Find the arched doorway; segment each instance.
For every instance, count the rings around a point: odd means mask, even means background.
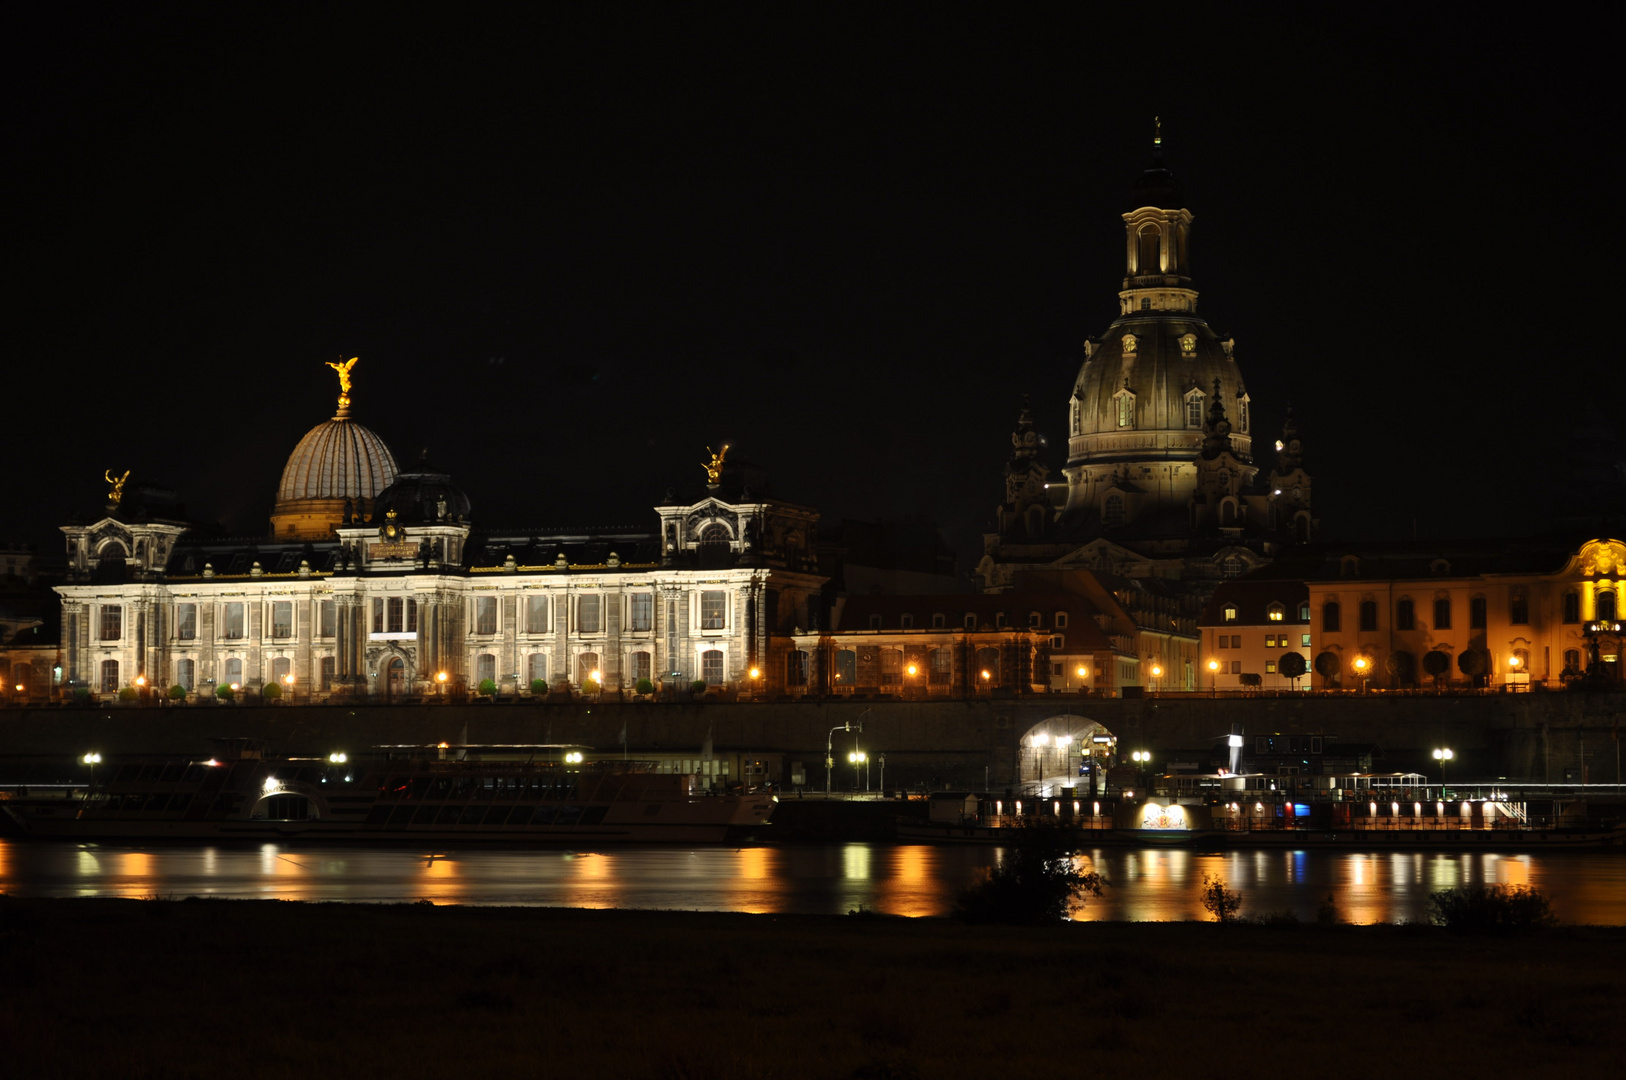
[[[1018,774],[1023,792],[1044,797],[1058,796],[1063,786],[1105,794],[1105,774],[1116,762],[1117,738],[1099,723],[1081,715],[1068,713],[1049,717],[1032,726],[1020,739],[1018,749]]]
[[[393,700],[405,694],[405,666],[403,660],[399,657],[392,657],[387,666],[387,694]]]

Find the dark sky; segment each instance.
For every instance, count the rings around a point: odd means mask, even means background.
[[[698,495],[704,447],[726,441],[773,473],[776,493],[839,517],[935,517],[964,550],[992,512],[1019,396],[1031,393],[1061,466],[1066,403],[1086,338],[1115,318],[1131,180],[1147,164],[1152,115],[1163,116],[1168,156],[1195,215],[1195,275],[1206,319],[1233,335],[1265,446],[1294,401],[1330,537],[1517,534],[1537,528],[1572,409],[1619,383],[1615,247],[1612,57],[1605,43],[1456,5],[1348,16],[1316,6],[1159,5],[1057,18],[985,4],[889,10],[534,5],[520,13],[448,6],[380,16],[278,6],[58,8],[6,35],[7,265],[4,389],[12,452],[0,537],[57,547],[54,526],[100,507],[107,467],[177,487],[195,517],[262,532],[284,460],[302,433],[331,414],[336,385],[324,362],[357,355],[356,415],[409,461],[422,446],[470,492],[478,522],[643,524],[669,484]]]

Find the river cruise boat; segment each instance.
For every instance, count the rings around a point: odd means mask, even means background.
[[[899,822],[899,838],[950,843],[1008,843],[1014,830],[1038,827],[1064,830],[1069,841],[1080,844],[1189,845],[1220,847],[1464,848],[1514,850],[1626,846],[1626,823],[1596,819],[1584,798],[1545,795],[1533,801],[1495,787],[1467,791],[1430,786],[1427,778],[1415,773],[1359,774],[1288,778],[1243,774],[1190,774],[1167,777],[1158,786],[1164,793],[1136,798],[1126,792],[1103,798],[1076,798],[1071,794],[1021,798],[970,792],[939,792],[929,797],[927,821]]]
[[[273,757],[249,742],[223,742],[211,758],[123,757],[96,764],[89,786],[64,798],[12,798],[0,803],[21,832],[31,837],[83,840],[351,840],[447,844],[470,842],[570,845],[625,843],[707,843],[749,838],[768,825],[777,797],[742,788],[707,789],[694,774],[660,772],[649,762],[592,759],[589,747],[571,745],[378,747],[366,755],[319,758]]]

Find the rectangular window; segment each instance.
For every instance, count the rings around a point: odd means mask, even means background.
[[[1486,601],[1484,597],[1475,597],[1470,599],[1470,629],[1485,629],[1487,621]]]
[[[977,620],[974,613],[967,613],[964,617],[964,628],[967,630],[975,630],[977,627]]]
[[[939,648],[931,651],[929,655],[929,681],[931,685],[946,685],[950,682],[952,675],[952,651],[946,648]]]
[[[416,599],[409,597],[406,601],[406,632],[411,633],[416,633],[418,628],[417,621],[418,615]]]
[[[836,658],[834,679],[837,687],[851,687],[856,685],[857,658],[854,650],[839,650],[836,654]]]
[[[932,628],[939,629],[945,628],[946,624],[946,620],[944,614],[940,613],[934,613],[932,617]]]
[[[630,615],[629,630],[635,632],[644,632],[651,631],[653,627],[653,596],[649,593],[635,593],[630,595]]]
[[[1272,674],[1276,673],[1276,661],[1266,661],[1265,667],[1266,669],[1266,673]]]
[[[1242,661],[1231,661],[1230,666],[1230,674],[1239,675],[1242,671]]]
[[[99,636],[100,640],[119,640],[122,636],[122,607],[118,605],[103,605],[100,609],[100,617]]]
[[[1359,627],[1361,631],[1375,631],[1378,627],[1378,610],[1376,602],[1371,600],[1361,601],[1359,608]]]
[[[291,601],[274,601],[271,606],[272,610],[272,636],[279,638],[293,637],[293,605]]]
[[[598,595],[586,595],[579,598],[578,603],[578,632],[586,634],[593,634],[601,632],[602,626],[602,598]]]
[[[182,603],[176,605],[176,638],[182,640],[195,640],[197,636],[197,607],[195,603]]]
[[[1311,634],[1301,634],[1301,647],[1308,648],[1311,646]]]
[[[497,631],[496,597],[477,597],[474,601],[474,632],[478,635],[494,635]]]
[[[1520,625],[1528,623],[1528,603],[1524,593],[1514,593],[1510,599],[1510,623]]]
[[[701,630],[720,630],[725,628],[726,618],[726,593],[722,591],[706,591],[701,593]]]
[[[228,640],[240,640],[246,636],[245,621],[245,605],[240,602],[231,602],[224,605],[224,614],[221,637]]]
[[[913,629],[913,616],[910,614],[902,614],[899,626],[903,629]]]
[[[387,632],[392,633],[402,633],[404,625],[404,597],[388,597],[386,601],[387,620],[386,624]]]
[[[529,634],[542,634],[550,632],[551,597],[544,595],[531,595],[526,598],[526,629]]]
[[[372,633],[382,633],[386,632],[385,613],[385,602],[383,598],[374,598],[372,602]]]
[[[336,671],[336,658],[332,656],[323,656],[320,661],[320,670],[319,689],[324,692],[331,690]]]
[[[336,613],[334,601],[324,600],[317,602],[317,635],[321,637],[333,637],[336,633]]]
[[[101,688],[103,692],[115,693],[120,689],[119,682],[119,664],[117,660],[110,659],[102,661],[101,668]]]

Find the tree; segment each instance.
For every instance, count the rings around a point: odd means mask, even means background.
[[[1278,672],[1292,681],[1294,689],[1296,690],[1296,680],[1307,672],[1307,663],[1304,656],[1300,652],[1292,651],[1283,654],[1278,663]]]
[[[1405,650],[1395,650],[1386,658],[1385,667],[1396,686],[1415,684],[1416,659],[1414,654]]]
[[[122,702],[131,702],[136,700],[138,696],[137,690],[133,687],[122,687],[117,694],[118,700]]]
[[[1240,895],[1227,887],[1220,878],[1205,875],[1201,894],[1203,907],[1214,917],[1216,922],[1225,923],[1238,921],[1238,914],[1241,903]]]
[[[548,693],[548,685],[545,679],[539,678],[533,678],[530,683],[530,689],[533,695],[542,695]]]
[[[483,696],[492,696],[496,694],[497,686],[494,680],[488,678],[480,681],[477,686],[477,693]]]
[[[649,695],[654,693],[655,687],[653,682],[648,678],[638,679],[635,685],[636,693],[640,695]]]
[[[1422,662],[1425,672],[1433,678],[1437,689],[1440,677],[1449,673],[1451,662],[1449,655],[1436,649],[1425,653]]]
[[[179,701],[184,699],[187,694],[186,688],[178,684],[171,686],[167,692],[168,698],[173,701]]]
[[[1470,648],[1465,650],[1457,656],[1457,665],[1460,671],[1476,686],[1480,685],[1480,677],[1485,670],[1485,656],[1483,650]]]
[[[1338,656],[1330,651],[1323,651],[1315,658],[1315,671],[1324,678],[1324,688],[1330,689],[1340,670],[1340,664]]]
[[[268,682],[261,689],[261,697],[266,700],[273,701],[280,699],[282,695],[282,688],[277,682]]]
[[[228,702],[233,701],[236,693],[230,684],[222,684],[217,687],[215,694],[220,700]]]
[[[1063,833],[1053,828],[1036,827],[1012,830],[1017,842],[1005,850],[1004,858],[979,881],[958,893],[953,914],[964,922],[1027,925],[1053,924],[1068,919],[1074,899],[1082,894],[1100,897],[1105,883],[1097,871],[1082,871],[1074,864],[1074,852]]]

